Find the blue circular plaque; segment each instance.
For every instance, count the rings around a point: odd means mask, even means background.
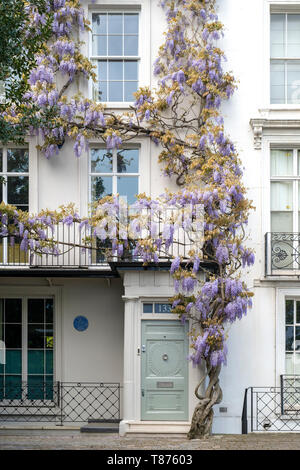
[[[89,323],[87,318],[83,316],[77,316],[74,320],[73,324],[75,329],[80,332],[85,331],[88,327]]]

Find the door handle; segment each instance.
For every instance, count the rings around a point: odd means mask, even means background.
[[[146,345],[142,345],[142,349],[141,347],[142,353],[144,353],[146,352]]]
[[[142,397],[146,396],[145,395],[144,389],[142,389],[141,392]]]

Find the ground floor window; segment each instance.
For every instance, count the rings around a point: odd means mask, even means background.
[[[292,299],[286,299],[285,306],[285,339],[285,373],[291,375],[300,375],[300,300]]]
[[[53,298],[25,298],[0,298],[0,340],[4,342],[6,350],[6,359],[5,364],[0,364],[0,399],[22,399],[25,392],[28,399],[52,399],[53,391],[53,365],[54,335],[54,305]]]

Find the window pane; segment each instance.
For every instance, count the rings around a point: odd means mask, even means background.
[[[296,301],[296,323],[299,323],[300,325],[300,301]]]
[[[93,35],[92,40],[92,54],[95,56],[106,56],[107,54],[107,36],[99,36]]]
[[[120,173],[138,173],[139,171],[139,150],[137,149],[123,149],[123,150],[117,152],[117,172]]]
[[[285,104],[285,66],[283,61],[275,61],[271,63],[270,88],[271,86],[271,104]]]
[[[138,26],[139,15],[137,14],[125,14],[124,17],[124,33],[127,34],[131,34],[138,33],[139,25]]]
[[[294,322],[294,301],[292,300],[286,300],[286,324],[293,324]],[[297,302],[297,312],[298,310],[298,303],[300,302]]]
[[[91,149],[91,172],[94,173],[112,173],[113,165],[113,156],[111,152],[106,149]]]
[[[93,33],[100,34],[107,34],[107,16],[106,12],[105,14],[94,13],[92,16],[92,29]]]
[[[294,355],[291,353],[286,353],[285,369],[285,373],[291,375],[295,374],[294,373],[294,359],[293,361]]]
[[[285,57],[285,49],[284,45],[285,39],[285,15],[272,14],[271,17],[271,57]]]
[[[286,351],[293,351],[294,337],[294,327],[292,326],[287,326],[286,329]]]
[[[101,177],[92,177],[91,180],[91,194],[92,200],[93,202],[98,200],[108,195],[112,195],[112,177],[107,177],[103,176]]]
[[[35,400],[41,400],[45,398],[45,379],[43,375],[28,375],[28,399]]]
[[[28,323],[42,323],[45,321],[44,312],[44,299],[29,299],[28,302]]]
[[[97,100],[103,102],[104,102],[108,101],[107,92],[107,82],[99,82],[98,87],[98,97],[96,97]]]
[[[7,350],[6,353],[6,359],[5,372],[8,374],[21,374],[22,372],[22,351],[20,350]]]
[[[296,331],[295,343],[294,345],[295,351],[300,351],[300,327],[298,326],[297,325],[295,329]]]
[[[22,300],[20,299],[5,299],[5,322],[8,323],[22,323]]]
[[[123,80],[123,61],[109,61],[108,66],[109,64],[109,73],[108,77],[109,81],[112,80]]]
[[[292,212],[272,212],[271,215],[271,231],[274,232],[293,232],[293,216]],[[291,256],[292,250],[292,245],[290,246],[291,250],[290,256]]]
[[[5,394],[4,398],[11,400],[15,399],[16,400],[20,400],[22,397],[22,379],[21,375],[15,375],[17,376],[11,375],[7,375],[5,378],[5,386],[4,390]]]
[[[51,350],[46,350],[46,374],[53,374],[53,351]]]
[[[300,103],[300,62],[296,61],[292,61],[292,62],[287,63],[287,102],[290,104],[296,103]]]
[[[46,323],[53,323],[53,299],[46,299]]]
[[[45,333],[44,328],[44,324],[36,324],[32,325],[28,325],[28,348],[41,349],[43,349],[45,345],[44,339]]]
[[[98,61],[98,70],[97,68],[98,74],[98,81],[107,81],[107,61]]]
[[[128,204],[132,204],[134,203],[136,198],[135,197],[138,193],[138,177],[118,177],[117,180],[117,193],[122,197],[127,197],[127,202]]]
[[[35,351],[29,350],[28,353],[28,373],[31,374],[44,374],[45,365],[44,362],[44,351]]]
[[[293,151],[289,150],[271,150],[271,176],[288,176],[293,175]]]
[[[108,55],[113,56],[122,56],[123,54],[123,36],[116,35],[114,36],[108,36]]]
[[[7,199],[9,204],[18,205],[28,205],[28,177],[22,176],[14,177],[8,177],[7,182]]]
[[[3,151],[4,150],[0,149],[0,172],[3,172]]]
[[[46,324],[45,335],[45,345],[46,349],[53,349],[54,345],[53,330],[53,325],[51,324]]]
[[[108,101],[114,102],[123,101],[123,82],[119,81],[120,82],[110,82],[109,85],[109,94]]]
[[[125,61],[124,64],[124,79],[127,80],[133,80],[137,81],[138,75],[138,65],[137,61],[131,61],[133,60],[129,61]]]
[[[28,150],[24,149],[7,149],[7,171],[10,172],[21,172],[25,173],[29,171],[29,155]]]
[[[148,304],[144,303],[143,306],[143,313],[152,313],[153,311],[153,304],[149,303],[151,304]]]
[[[134,35],[124,36],[124,55],[127,56],[137,56],[138,54],[138,36]]]
[[[108,14],[108,34],[123,34],[123,15],[121,14]]]
[[[138,86],[138,82],[125,82],[124,87],[124,92],[125,96],[124,97],[124,101],[126,101],[131,102],[135,100],[133,93],[135,93],[137,90]]]
[[[291,58],[300,57],[300,15],[290,14],[292,15],[287,15],[287,57],[293,57]]]
[[[155,313],[159,313],[157,314],[164,313],[172,313],[171,310],[172,310],[172,306],[171,304],[163,303],[155,303]]]
[[[288,182],[282,181],[284,182],[271,182],[271,211],[293,211],[293,186],[292,182]]]
[[[22,325],[16,324],[6,324],[5,327],[5,342],[6,348],[13,349],[20,349],[22,346]]]

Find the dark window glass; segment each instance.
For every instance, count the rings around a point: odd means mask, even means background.
[[[38,349],[43,349],[45,344],[45,334],[44,325],[42,324],[38,325],[34,324],[35,325],[28,325],[28,348],[31,349],[31,348]]]
[[[293,351],[294,341],[294,327],[292,326],[287,326],[286,329],[286,351]]]
[[[53,299],[46,299],[46,323],[53,323]]]
[[[286,324],[293,324],[294,322],[294,301],[292,300],[286,300]],[[297,309],[298,311],[298,307],[297,305]],[[298,301],[297,304],[298,306]]]
[[[28,323],[42,323],[45,321],[44,312],[44,299],[29,299],[28,302]]]
[[[22,347],[22,325],[16,324],[5,324],[5,342],[6,348],[14,349],[18,349]]]
[[[149,304],[145,303],[143,305],[143,313],[153,313],[153,304]]]
[[[29,171],[29,155],[28,150],[24,149],[8,149],[7,152],[7,171],[10,172],[18,172],[25,173]]]
[[[28,186],[29,178],[26,176],[9,176],[7,179],[7,203],[14,205],[23,205],[28,206]]]
[[[8,323],[22,323],[22,300],[20,299],[5,299],[5,322]]]

